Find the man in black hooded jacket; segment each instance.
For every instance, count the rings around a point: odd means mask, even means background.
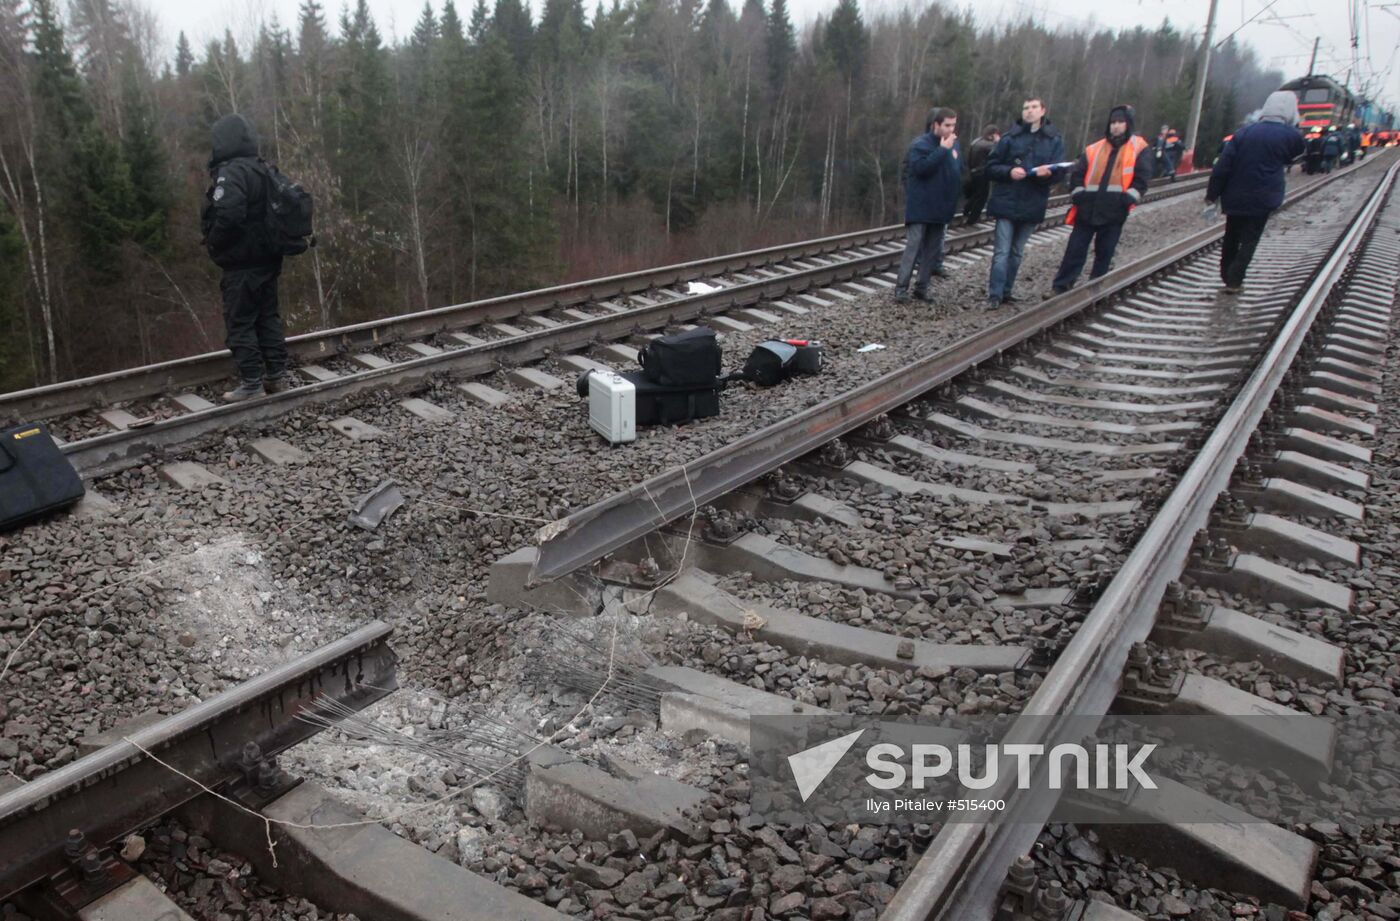
[[[1072,168],[1070,178],[1072,206],[1068,222],[1073,225],[1050,296],[1068,291],[1078,279],[1086,262],[1091,241],[1094,247],[1094,259],[1089,278],[1096,278],[1108,272],[1129,212],[1143,197],[1153,172],[1155,152],[1146,140],[1134,133],[1135,114],[1132,106],[1118,105],[1111,109],[1103,138],[1087,146]]]
[[[241,377],[238,386],[222,395],[227,402],[239,402],[288,387],[286,338],[278,306],[278,286],[283,257],[271,247],[266,226],[268,178],[258,156],[258,141],[250,122],[238,113],[221,117],[212,127],[211,181],[202,216],[203,241],[212,260],[224,270],[221,285],[227,344]]]

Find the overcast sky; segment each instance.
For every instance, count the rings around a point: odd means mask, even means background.
[[[1305,73],[1314,37],[1321,37],[1318,70],[1343,78],[1352,66],[1350,9],[1360,9],[1359,75],[1352,78],[1353,87],[1368,79],[1391,109],[1400,98],[1400,72],[1396,49],[1400,48],[1400,0],[1219,0],[1216,41],[1238,30],[1236,39],[1253,47],[1264,65],[1282,70],[1289,78]],[[1203,31],[1210,0],[979,0],[975,5],[963,0],[950,0],[950,5],[972,8],[979,20],[990,22],[1031,16],[1048,24],[1067,28],[1156,26],[1165,18],[1184,31]],[[274,14],[288,27],[295,25],[299,0],[234,0],[214,6],[188,0],[140,0],[157,14],[167,47],[173,49],[176,34],[183,29],[198,50],[208,38],[220,36],[227,26],[238,38],[252,33],[252,25]],[[424,0],[368,0],[381,31],[388,37],[407,35],[421,11]],[[788,0],[798,27],[833,8],[837,0]],[[866,11],[899,8],[908,0],[861,0]],[[322,0],[332,24],[338,15],[340,0]],[[464,15],[472,0],[457,0]],[[441,9],[441,0],[433,0],[434,9]]]

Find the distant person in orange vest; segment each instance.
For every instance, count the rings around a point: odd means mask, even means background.
[[[1322,173],[1323,149],[1323,138],[1320,129],[1315,127],[1309,132],[1305,141],[1304,172],[1309,175]]]
[[[1112,108],[1103,138],[1089,145],[1079,157],[1070,175],[1072,207],[1067,222],[1073,225],[1050,296],[1068,291],[1076,282],[1082,272],[1091,242],[1094,246],[1094,259],[1089,278],[1096,278],[1108,272],[1126,220],[1131,209],[1140,202],[1153,174],[1155,151],[1147,141],[1134,133],[1134,111],[1131,106],[1119,105]]]
[[[1163,125],[1155,144],[1155,151],[1157,163],[1156,174],[1169,177],[1170,181],[1175,182],[1177,166],[1181,158],[1184,146],[1176,130],[1171,128],[1167,125]]]

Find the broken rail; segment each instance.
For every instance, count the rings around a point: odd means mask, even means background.
[[[218,790],[243,782],[254,788],[276,788],[283,782],[274,760],[277,754],[317,733],[319,727],[298,717],[327,698],[359,711],[396,689],[396,656],[387,644],[393,628],[377,620],[344,637],[145,728],[133,729],[126,738],[0,795],[0,903],[18,894],[76,912],[75,901],[91,900],[105,891],[99,880],[115,887],[131,876],[130,868],[111,854],[108,846],[211,789]]]

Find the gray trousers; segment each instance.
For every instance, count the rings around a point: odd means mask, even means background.
[[[910,223],[906,225],[907,236],[905,248],[897,274],[896,291],[907,291],[917,261],[918,273],[914,289],[920,292],[926,292],[932,272],[942,268],[944,255],[943,248],[946,224]]]

